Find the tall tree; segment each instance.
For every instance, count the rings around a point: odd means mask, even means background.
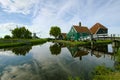
[[[50,30],[50,33],[49,34],[55,37],[55,40],[61,33],[61,29],[60,28],[56,26],[52,26]]]
[[[27,39],[32,38],[32,34],[29,30],[24,27],[20,27],[19,29],[18,27],[13,30],[12,31],[13,38],[22,38],[23,40],[23,38]]]

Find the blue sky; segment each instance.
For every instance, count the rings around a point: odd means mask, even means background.
[[[102,24],[108,28],[110,34],[120,34],[119,29],[120,31],[120,0],[0,0],[0,37],[2,37],[7,34],[10,34],[10,29],[13,29],[17,26],[15,25],[22,26],[26,26],[30,31],[35,32],[40,32],[40,34],[38,34],[38,36],[43,37],[49,37],[49,31],[51,26],[58,26],[61,28],[62,32],[66,32],[67,33],[70,29],[72,25],[76,24],[76,25],[80,22],[82,22],[82,25],[86,26],[89,28],[98,22]]]

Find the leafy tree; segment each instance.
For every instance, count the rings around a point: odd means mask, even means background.
[[[50,30],[50,33],[49,34],[55,37],[56,40],[57,38],[61,33],[61,29],[60,28],[56,26],[52,26]]]
[[[4,39],[10,39],[11,38],[10,35],[6,35],[5,34]]]
[[[24,27],[20,27],[19,29],[18,27],[13,30],[12,31],[13,38],[21,38],[24,39],[22,38],[27,39],[32,38],[32,34],[29,30]]]

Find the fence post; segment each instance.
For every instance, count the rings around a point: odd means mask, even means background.
[[[112,39],[112,33],[111,35],[111,41]]]

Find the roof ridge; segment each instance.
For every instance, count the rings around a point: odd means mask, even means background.
[[[84,26],[79,27],[81,26],[73,26],[76,31],[79,32],[91,33],[88,27]]]

